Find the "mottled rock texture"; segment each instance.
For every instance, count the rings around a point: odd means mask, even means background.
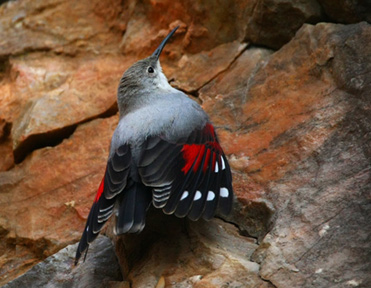
[[[0,7],[0,284],[12,287],[87,287],[89,281],[106,281],[102,287],[262,287],[371,287],[371,180],[371,33],[369,1],[293,1],[271,0],[221,1],[125,1],[113,0],[93,1],[51,0],[43,1],[6,1]],[[103,232],[113,240],[120,270],[119,274],[109,239],[102,237],[89,250],[87,261],[71,268],[74,246],[66,246],[78,242],[105,167],[110,139],[118,120],[115,98],[118,81],[125,69],[137,60],[150,54],[166,34],[177,25],[181,26],[161,56],[163,69],[171,84],[197,100],[210,115],[232,168],[236,198],[232,214],[226,219],[195,222],[164,215],[157,210],[150,209],[146,228],[141,234],[118,237],[112,234],[113,220]]]
[[[290,153],[295,160],[295,169],[290,169],[286,164],[287,171],[275,181],[269,183],[270,197],[278,210],[274,227],[264,239],[253,258],[261,265],[260,275],[278,287],[347,287],[354,283],[359,283],[353,286],[367,287],[371,285],[370,268],[370,237],[371,225],[368,219],[371,214],[370,151],[370,126],[371,52],[366,43],[371,41],[371,32],[370,25],[363,23],[349,26],[320,24],[314,27],[309,25],[302,27],[293,40],[270,59],[272,64],[278,63],[285,66],[286,61],[292,62],[280,53],[288,55],[292,49],[308,48],[300,54],[294,55],[298,64],[295,74],[305,67],[307,71],[303,78],[296,76],[294,81],[300,81],[304,90],[300,93],[295,84],[290,86],[294,93],[298,93],[304,98],[302,104],[311,99],[311,111],[299,114],[302,119],[293,130],[287,132],[276,140],[274,145],[293,146]],[[285,70],[286,78],[291,79],[290,71]],[[306,59],[310,59],[313,64],[309,66]]]
[[[371,2],[368,0],[352,0],[354,1],[346,0],[340,0],[336,1],[332,0],[317,0],[321,5],[330,19],[337,22],[344,23],[356,23],[362,21],[366,21],[371,22]]]
[[[34,266],[27,272],[21,276],[3,286],[4,288],[33,287],[67,288],[78,287],[109,287],[112,283],[117,282],[122,280],[120,268],[110,239],[104,236],[99,236],[95,242],[90,247],[91,253],[87,256],[85,265],[75,266],[74,261],[75,252],[77,248],[77,244],[70,245],[47,258],[42,262]]]
[[[258,44],[274,48],[278,48],[289,41],[294,36],[296,31],[305,23],[316,23],[324,20],[324,14],[321,5],[315,0],[301,1],[303,0],[293,0],[289,1],[283,0],[263,0],[259,1],[255,1],[251,16],[247,20],[246,39]]]
[[[117,116],[105,119],[98,119],[79,126],[70,138],[55,147],[48,147],[34,151],[26,160],[8,171],[0,173],[1,200],[0,205],[0,216],[1,234],[5,237],[1,244],[2,256],[2,264],[1,273],[2,277],[8,276],[13,273],[17,275],[36,261],[52,254],[68,244],[74,243],[80,236],[84,221],[87,217],[96,186],[104,172],[106,156],[111,135],[117,123]]]
[[[258,276],[259,266],[255,263],[249,260],[252,254],[258,246],[255,239],[244,237],[239,234],[237,227],[217,219],[210,221],[188,222],[182,219],[167,216],[153,209],[149,212],[147,226],[140,235],[129,235],[119,238],[115,237],[117,254],[120,255],[120,263],[123,270],[124,278],[131,282],[133,287],[157,287],[163,280],[165,287],[222,287],[226,285],[230,287],[256,287],[267,288],[272,286]],[[106,230],[112,231],[112,227]]]

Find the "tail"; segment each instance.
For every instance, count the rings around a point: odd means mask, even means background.
[[[99,233],[114,211],[116,200],[120,195],[125,193],[132,160],[130,147],[126,144],[121,145],[123,146],[118,147],[108,160],[105,173],[98,190],[88,217],[87,222],[76,253],[75,264],[76,265],[83,252],[86,251],[85,258],[90,243],[97,237]]]
[[[152,193],[151,188],[145,186],[141,183],[134,182],[131,186],[126,189],[122,196],[122,199],[120,199],[120,204],[116,221],[116,233],[119,235],[125,233],[138,233],[142,231],[145,226],[145,220],[146,212],[149,207],[152,200]]]
[[[112,197],[110,200],[103,195],[105,178],[104,177],[98,190],[97,196],[93,204],[88,217],[86,225],[81,238],[76,252],[75,261],[75,265],[77,265],[79,259],[84,251],[86,251],[85,254],[84,261],[86,256],[88,248],[90,243],[95,240],[104,225],[111,216],[113,214],[116,197]]]

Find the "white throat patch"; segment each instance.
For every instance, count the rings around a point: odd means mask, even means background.
[[[167,79],[165,75],[163,74],[161,66],[159,62],[157,62],[158,75],[157,79],[158,79],[157,87],[162,90],[168,92],[174,92],[177,90],[174,88],[169,84]]]

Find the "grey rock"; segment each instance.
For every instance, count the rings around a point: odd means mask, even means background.
[[[253,256],[253,260],[261,264],[260,276],[279,287],[371,287],[371,243],[370,238],[371,192],[370,172],[371,164],[371,117],[369,109],[371,103],[370,92],[370,60],[371,50],[369,45],[371,37],[371,26],[365,22],[353,25],[319,24],[315,26],[305,26],[297,33],[296,40],[287,44],[286,50],[299,43],[304,47],[318,39],[317,53],[309,52],[309,56],[319,63],[322,75],[326,75],[326,81],[336,87],[330,95],[332,100],[323,113],[318,113],[313,123],[318,127],[331,127],[331,132],[324,142],[308,157],[299,161],[296,169],[291,171],[277,181],[270,183],[270,197],[274,197],[277,210],[275,226],[265,238]],[[303,125],[285,136],[290,137],[295,134],[308,133],[307,127]],[[332,121],[330,115],[337,110],[341,112]]]
[[[175,287],[180,288],[203,287],[255,287],[266,288],[272,287],[258,276],[259,264],[250,261],[250,257],[257,247],[256,240],[252,238],[241,236],[238,229],[233,225],[218,219],[207,221],[201,220],[193,222],[164,214],[157,209],[149,209],[146,226],[140,234],[131,234],[115,237],[116,251],[124,274],[124,278],[130,280],[132,287]],[[107,232],[112,231],[112,227],[108,227]],[[166,286],[161,286],[161,283],[166,283]]]
[[[317,23],[324,20],[324,15],[323,10],[317,1],[313,0],[305,1],[296,0],[292,1],[280,0],[265,0],[261,1],[257,1],[254,7],[252,15],[247,22],[246,39],[256,44],[263,45],[271,48],[278,49],[292,38],[293,38],[297,30],[305,23]]]
[[[76,267],[74,264],[74,258],[78,243],[70,245],[36,265],[27,272],[2,287],[5,288],[33,287],[60,288],[69,288],[74,287],[78,288],[89,287],[107,287],[111,281],[121,281],[122,279],[119,265],[116,258],[111,240],[104,236],[99,236],[90,247],[85,263],[81,261]]]

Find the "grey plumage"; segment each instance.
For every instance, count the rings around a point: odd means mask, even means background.
[[[149,97],[151,100],[150,105],[144,105],[135,109],[130,110],[130,112],[120,116],[119,124],[114,133],[111,146],[111,153],[123,143],[138,144],[146,139],[148,135],[157,135],[161,134],[168,140],[175,140],[188,135],[193,129],[203,127],[208,120],[208,117],[198,104],[179,91],[167,94],[154,93]]]
[[[116,232],[120,234],[125,233],[138,233],[144,228],[146,211],[151,203],[165,213],[196,220],[202,217],[207,220],[211,219],[217,210],[223,215],[228,215],[231,210],[233,197],[232,180],[230,169],[213,127],[207,115],[199,105],[182,92],[170,86],[162,70],[158,59],[164,46],[177,29],[176,27],[164,40],[151,56],[135,63],[125,72],[120,81],[118,89],[118,105],[120,116],[119,123],[112,138],[106,172],[90,212],[76,255],[76,263],[83,252],[97,236],[104,224],[113,213],[113,207],[117,206]]]

